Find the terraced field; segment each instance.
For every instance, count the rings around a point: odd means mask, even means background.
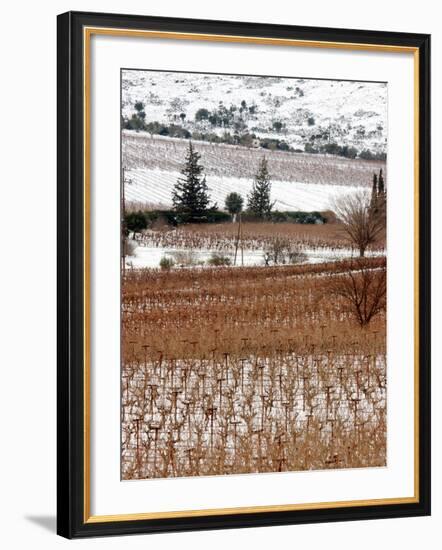
[[[362,188],[371,188],[373,173],[386,168],[385,163],[381,161],[352,160],[334,156],[300,154],[278,151],[273,151],[220,144],[212,144],[205,142],[194,142],[195,149],[201,154],[201,164],[204,168],[212,200],[222,207],[227,194],[232,191],[236,191],[245,196],[250,192],[259,161],[263,156],[267,157],[272,184],[272,198],[275,202],[275,209],[284,210],[324,210],[330,208],[331,198]],[[171,206],[171,192],[183,166],[189,141],[171,138],[150,137],[147,133],[139,133],[124,131],[122,137],[122,147],[123,163],[127,174],[126,200],[154,205]]]

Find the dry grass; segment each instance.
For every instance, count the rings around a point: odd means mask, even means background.
[[[122,478],[127,479],[334,468],[353,468],[386,465],[386,387],[385,310],[379,311],[364,328],[359,326],[344,299],[332,294],[337,281],[355,267],[349,261],[330,264],[281,267],[189,269],[165,271],[151,269],[127,271],[123,283],[122,322]],[[385,258],[365,259],[366,267],[380,273],[385,271]]]

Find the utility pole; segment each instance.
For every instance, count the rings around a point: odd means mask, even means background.
[[[234,260],[233,265],[236,265],[237,254],[240,236],[241,226],[241,217],[239,221],[238,224],[238,230],[236,239],[235,246]],[[241,216],[241,214],[239,215]]]
[[[242,227],[242,215],[239,211],[239,215],[238,230],[235,245],[235,249],[233,265],[236,265],[237,255],[238,251],[238,247],[240,244],[241,252],[241,264],[243,267],[244,263],[243,238]]]
[[[239,214],[240,238],[241,248],[241,265],[244,266],[243,239],[242,217],[241,211]]]

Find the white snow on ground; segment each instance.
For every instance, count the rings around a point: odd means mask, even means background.
[[[135,255],[126,258],[126,265],[135,268],[158,268],[161,259],[165,257],[171,259],[175,259],[175,253],[180,252],[188,253],[190,249],[167,248],[143,246],[138,246],[135,250]],[[339,260],[355,256],[355,252],[350,249],[333,249],[329,248],[315,249],[303,248],[302,250],[307,256],[306,263],[318,263]],[[242,263],[240,250],[238,252],[236,266],[264,266],[264,250],[244,250]],[[192,253],[196,264],[203,264],[208,265],[207,262],[212,255],[212,251],[207,249],[194,249]],[[371,256],[382,255],[382,251],[369,252],[366,255]],[[233,265],[233,254],[227,253],[222,255],[229,257]]]
[[[133,266],[134,268],[149,267],[154,268],[159,266],[161,258],[165,257],[173,259],[176,252],[180,252],[189,253],[188,249],[149,247],[140,246],[135,249],[135,256],[128,257],[126,263]],[[262,251],[244,251],[244,266],[264,265],[264,256]],[[194,258],[196,263],[206,263],[211,257],[212,251],[205,249],[199,249],[193,251]],[[238,251],[237,261],[237,265],[241,265],[241,255]],[[231,258],[233,263],[233,255],[227,254],[222,254]]]
[[[280,181],[273,181],[271,192],[272,201],[276,201],[274,209],[282,211],[294,211],[298,210],[307,211],[322,211],[332,208],[333,201],[338,197],[363,188],[340,185],[329,185],[325,184],[317,185],[308,183]],[[181,174],[177,172],[168,172],[155,169],[153,170],[136,169],[127,171],[127,178],[130,182],[125,185],[125,195],[126,201],[133,201],[152,204],[172,205],[172,190]],[[219,208],[223,208],[226,196],[231,192],[239,192],[245,199],[252,189],[253,179],[226,177],[208,176],[207,181],[212,201],[217,203]]]
[[[122,77],[122,114],[129,118],[134,112],[134,102],[141,101],[145,104],[146,122],[157,121],[168,124],[178,121],[181,113],[185,115],[184,127],[190,130],[208,131],[220,134],[232,128],[216,127],[203,123],[197,124],[193,120],[198,109],[203,108],[210,110],[218,108],[221,101],[227,109],[234,105],[238,117],[242,101],[255,106],[255,112],[243,111],[242,116],[249,130],[258,136],[284,139],[294,147],[303,147],[313,135],[316,143],[326,143],[328,139],[317,136],[330,133],[330,140],[342,144],[354,145],[359,150],[366,148],[376,151],[385,151],[387,135],[387,83],[287,78],[223,75],[140,70],[124,70]],[[282,121],[286,125],[282,132],[275,132],[272,127],[274,121]]]

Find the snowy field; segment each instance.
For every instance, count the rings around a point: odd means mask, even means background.
[[[157,247],[151,246],[136,246],[134,255],[126,258],[126,266],[134,268],[158,268],[162,258],[166,258],[171,259],[178,263],[177,259],[182,255],[189,256],[189,250],[180,248]],[[304,263],[320,263],[324,262],[337,261],[357,255],[355,251],[351,249],[319,248],[310,248],[306,247],[301,250],[306,255]],[[253,266],[265,266],[265,258],[264,250],[244,250],[242,256],[240,251],[238,251],[236,265]],[[201,267],[208,266],[208,262],[212,255],[213,251],[208,249],[198,249],[190,252],[194,264]],[[366,256],[381,256],[384,251],[368,251]],[[233,261],[234,257],[233,253],[222,254],[228,257],[233,265]]]
[[[300,182],[324,185],[366,186],[371,188],[373,173],[382,168],[384,175],[387,175],[386,161],[371,161],[360,159],[350,159],[333,155],[297,153],[226,144],[192,140],[195,149],[201,157],[201,163],[208,178],[213,176],[227,178],[251,179],[255,176],[261,159],[265,157],[268,162],[269,173],[272,181]],[[159,136],[151,136],[146,132],[138,132],[125,130],[122,134],[122,143],[123,165],[126,170],[157,170],[174,173],[180,172],[183,168],[190,140]]]
[[[275,203],[274,209],[282,211],[321,211],[332,209],[334,199],[351,192],[363,189],[363,187],[351,187],[344,185],[317,185],[308,183],[284,181],[273,181],[271,193],[272,199]],[[172,189],[180,176],[179,172],[172,172],[157,170],[136,169],[126,171],[127,182],[125,188],[125,197],[127,201],[171,206]],[[243,178],[208,176],[207,181],[211,201],[217,203],[219,208],[223,208],[226,196],[231,192],[236,192],[245,197],[250,193],[253,183],[253,179]]]

